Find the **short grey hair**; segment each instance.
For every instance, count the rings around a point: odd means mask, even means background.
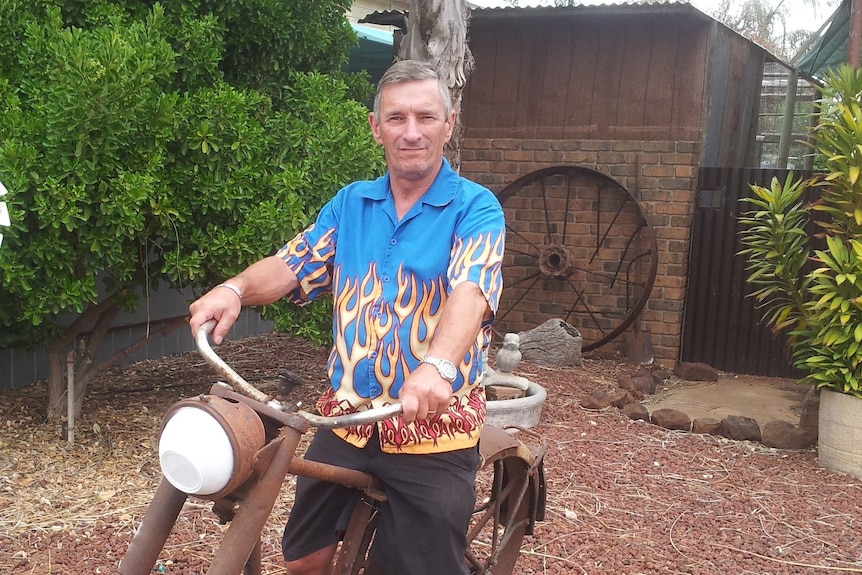
[[[393,64],[383,75],[378,83],[373,106],[374,117],[379,119],[381,94],[386,87],[404,82],[425,80],[432,79],[437,81],[446,116],[448,117],[452,109],[452,103],[448,87],[432,64],[426,61],[414,60],[402,60]]]

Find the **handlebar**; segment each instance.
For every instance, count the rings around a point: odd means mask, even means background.
[[[209,320],[200,326],[195,335],[195,340],[198,350],[204,358],[217,372],[225,377],[230,385],[236,388],[243,394],[254,400],[261,402],[281,411],[288,411],[285,404],[270,397],[245,380],[220,357],[215,352],[209,343],[209,336],[216,324],[216,320]],[[324,429],[332,429],[363,425],[376,422],[402,414],[402,408],[400,403],[394,403],[389,405],[340,416],[328,417],[315,414],[300,410],[296,413],[306,419],[311,426]]]

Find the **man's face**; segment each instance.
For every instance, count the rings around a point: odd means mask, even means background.
[[[455,118],[454,110],[447,117],[442,101],[437,82],[431,79],[394,84],[384,88],[380,98],[380,117],[368,116],[374,138],[384,149],[388,168],[393,176],[414,180],[421,179],[438,170],[442,159],[444,146],[451,136]]]

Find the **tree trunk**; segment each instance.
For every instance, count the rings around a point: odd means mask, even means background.
[[[582,366],[582,337],[576,328],[559,318],[553,318],[528,331],[519,333],[520,341],[520,349],[523,359],[543,365],[556,366]]]
[[[75,387],[74,408],[75,420],[80,417],[86,392],[90,383],[97,376],[116,364],[126,359],[133,353],[150,342],[175,331],[187,323],[185,318],[175,318],[99,363],[95,361],[105,337],[119,312],[119,308],[112,297],[91,306],[75,320],[60,339],[47,347],[49,369],[48,380],[48,396],[47,417],[49,421],[59,421],[67,415],[67,355],[74,350],[73,374]]]
[[[460,115],[462,92],[468,77],[474,66],[474,60],[467,44],[467,32],[469,16],[469,10],[465,0],[411,0],[407,31],[399,47],[397,60],[419,60],[432,62],[449,87],[453,108],[456,113],[456,124],[453,131],[452,137],[446,147],[445,153],[453,169],[459,172],[461,161],[460,152],[461,148],[462,130]]]

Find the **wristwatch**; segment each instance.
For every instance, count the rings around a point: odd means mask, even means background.
[[[450,361],[443,359],[430,356],[425,356],[420,363],[424,363],[432,365],[436,368],[440,376],[451,383],[454,383],[457,376],[457,367]]]

